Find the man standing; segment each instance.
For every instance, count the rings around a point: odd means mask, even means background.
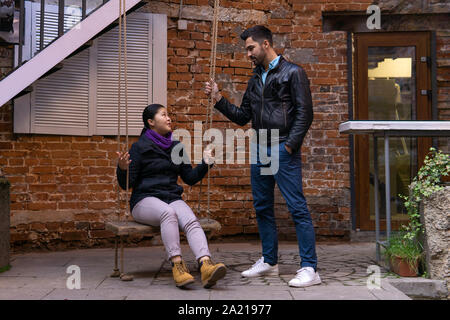
[[[272,32],[264,26],[254,26],[241,33],[241,39],[245,41],[245,47],[248,56],[255,65],[254,74],[249,82],[240,107],[235,106],[220,94],[217,84],[211,79],[205,86],[205,93],[212,96],[217,102],[214,106],[229,119],[242,127],[252,119],[252,127],[257,131],[261,129],[273,130],[277,129],[279,133],[279,167],[277,172],[270,175],[261,172],[264,166],[261,162],[260,155],[264,150],[268,156],[273,147],[267,149],[259,140],[257,148],[257,163],[251,163],[251,180],[253,200],[262,246],[262,257],[250,268],[242,273],[242,277],[254,277],[266,275],[278,275],[278,240],[274,210],[274,187],[276,182],[286,202],[294,222],[301,260],[301,267],[294,278],[289,282],[290,286],[303,287],[322,283],[316,270],[317,262],[315,247],[315,234],[311,218],[302,189],[301,160],[301,145],[313,119],[312,102],[308,79],[304,70],[298,66],[277,55],[273,48]]]

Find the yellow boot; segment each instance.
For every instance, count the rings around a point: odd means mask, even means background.
[[[210,288],[215,285],[217,281],[225,277],[227,270],[224,264],[222,263],[214,264],[210,259],[206,259],[201,262],[201,266],[200,268],[202,284],[204,288]]]
[[[176,262],[172,263],[172,269],[174,280],[176,284],[177,287],[185,287],[185,286],[194,282],[194,277],[190,274],[188,269],[183,260],[179,261],[181,262]]]

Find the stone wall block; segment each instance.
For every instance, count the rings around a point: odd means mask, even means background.
[[[423,202],[423,219],[425,230],[425,245],[427,269],[432,279],[447,280],[447,288],[450,284],[450,229],[450,186],[448,186],[443,189],[433,194]]]
[[[10,185],[8,181],[4,176],[0,176],[0,269],[9,265],[10,260],[10,206],[9,204],[10,200],[10,195],[9,193],[10,189]]]

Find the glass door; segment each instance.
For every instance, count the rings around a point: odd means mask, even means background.
[[[355,56],[356,78],[355,89],[356,97],[355,120],[431,120],[431,102],[428,95],[422,95],[422,90],[428,90],[430,85],[428,59],[421,57],[429,57],[428,50],[428,33],[367,33],[355,35],[356,49]],[[406,195],[408,191],[408,186],[417,171],[418,165],[422,162],[428,146],[432,144],[429,138],[390,137],[390,178],[391,196],[390,200],[392,225],[395,230],[408,219],[400,194]],[[373,144],[375,140],[370,136],[355,136],[355,165],[357,217],[357,224],[361,230],[373,230],[375,221]],[[384,143],[383,138],[378,138],[379,193],[380,197],[379,202],[381,220],[385,219],[386,209],[384,168]],[[384,221],[380,227],[385,228]]]

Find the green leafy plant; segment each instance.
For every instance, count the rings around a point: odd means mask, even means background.
[[[447,176],[450,172],[450,156],[439,151],[434,148],[430,148],[430,153],[425,157],[424,164],[419,170],[417,175],[409,186],[409,195],[398,195],[404,200],[404,204],[409,218],[409,223],[401,228],[400,232],[390,237],[389,242],[385,249],[385,254],[386,258],[391,259],[397,257],[405,259],[412,268],[415,265],[417,260],[423,258],[423,247],[419,240],[424,231],[420,217],[420,205],[422,201],[433,193],[442,189],[441,182],[442,176]]]
[[[441,182],[441,176],[447,176],[450,172],[450,156],[439,151],[434,148],[430,148],[430,154],[425,157],[424,164],[419,170],[417,175],[409,186],[410,194],[406,196],[404,195],[399,195],[404,201],[405,199],[404,205],[407,210],[409,221],[408,225],[402,227],[405,232],[404,237],[411,240],[416,239],[424,232],[420,219],[420,204],[424,199],[428,197],[433,193],[442,189]]]
[[[10,270],[11,266],[9,265],[7,265],[3,267],[0,267],[0,273]]]
[[[410,268],[417,272],[417,267],[420,260],[423,254],[423,248],[420,242],[416,239],[411,239],[405,236],[405,232],[402,232],[392,235],[389,240],[389,243],[385,249],[384,253],[389,262],[395,258],[399,258],[407,262]]]

